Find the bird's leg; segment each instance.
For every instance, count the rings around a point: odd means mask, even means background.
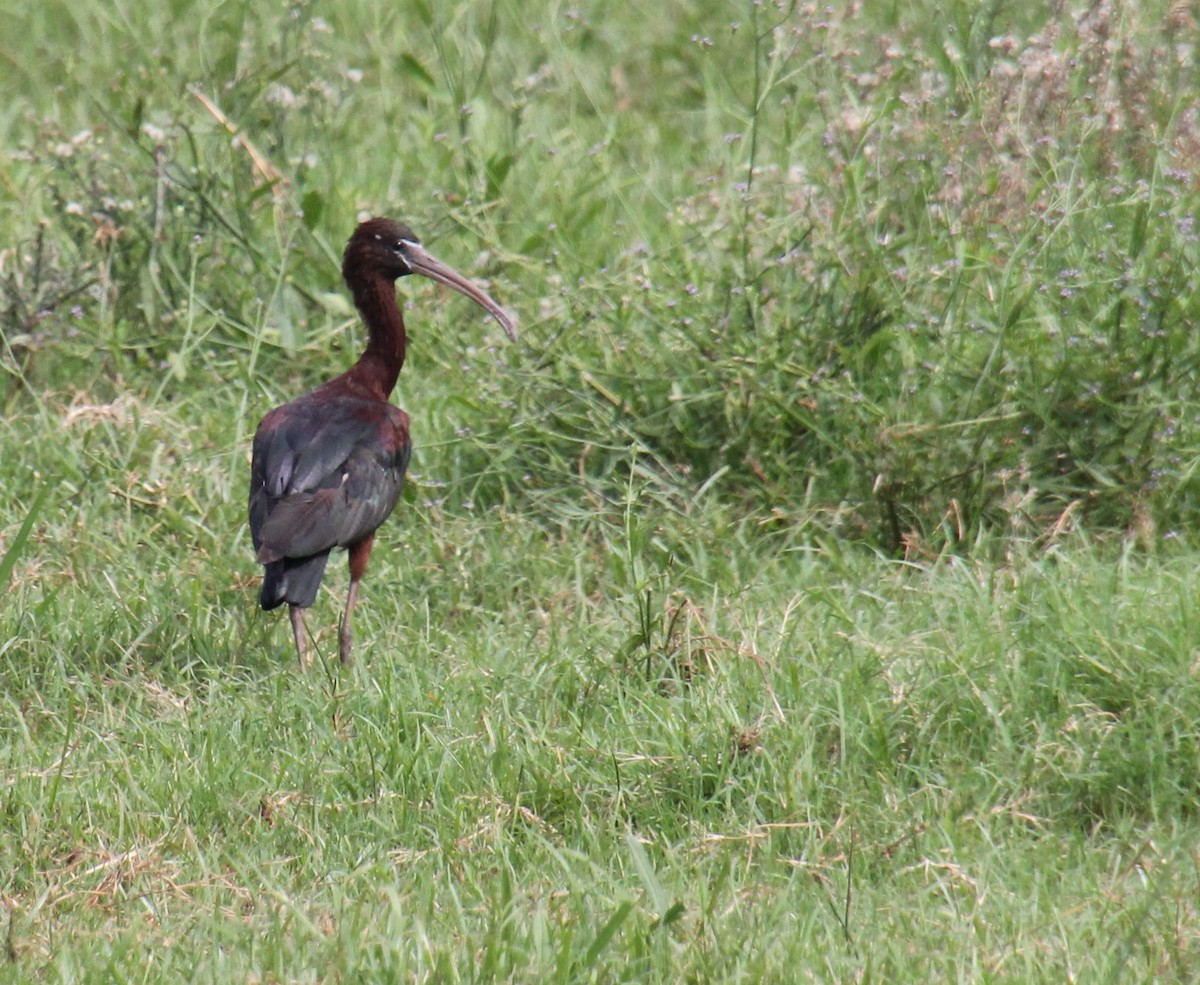
[[[289,605],[289,615],[295,644],[302,672],[307,670],[311,663],[311,657],[307,648],[307,636],[303,618],[304,608],[294,605]]]
[[[352,616],[357,598],[358,588],[366,569],[368,559],[374,543],[374,533],[368,535],[362,540],[350,546],[348,552],[350,575],[350,583],[346,605],[339,630],[339,655],[342,665],[351,663],[352,636]]]
[[[348,593],[347,601],[339,630],[339,656],[342,664],[347,666],[351,661],[352,637],[351,623],[353,610],[356,602],[359,581],[351,581]]]

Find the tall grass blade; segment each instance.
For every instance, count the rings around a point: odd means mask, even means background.
[[[30,509],[11,543],[0,560],[0,591],[7,586],[17,563],[23,551],[44,504],[49,492],[49,484],[44,482],[35,496]]]

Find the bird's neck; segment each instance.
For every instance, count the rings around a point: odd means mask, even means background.
[[[365,351],[347,375],[383,399],[387,399],[395,386],[406,356],[406,330],[397,302],[394,282],[382,277],[373,277],[368,280],[351,285],[354,300],[368,331],[368,343]]]

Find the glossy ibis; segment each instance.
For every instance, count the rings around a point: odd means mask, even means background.
[[[287,603],[296,649],[303,668],[310,664],[302,612],[314,602],[332,548],[347,548],[351,583],[339,631],[339,657],[347,664],[352,648],[351,622],[358,591],[378,529],[398,502],[411,449],[408,415],[388,401],[407,354],[405,325],[396,301],[395,280],[411,273],[425,275],[484,306],[515,342],[515,324],[499,305],[470,281],[426,252],[407,225],[376,217],[358,224],[345,249],[341,271],[368,332],[367,348],[352,368],[303,396],[266,413],[254,436],[249,501],[249,523],[258,561],[265,566],[260,605],[269,610]]]

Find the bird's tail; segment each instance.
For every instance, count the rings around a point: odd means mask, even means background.
[[[285,603],[303,608],[309,608],[315,600],[329,556],[329,550],[303,558],[283,558],[264,564],[264,577],[260,598],[260,604],[263,610],[273,609]]]

